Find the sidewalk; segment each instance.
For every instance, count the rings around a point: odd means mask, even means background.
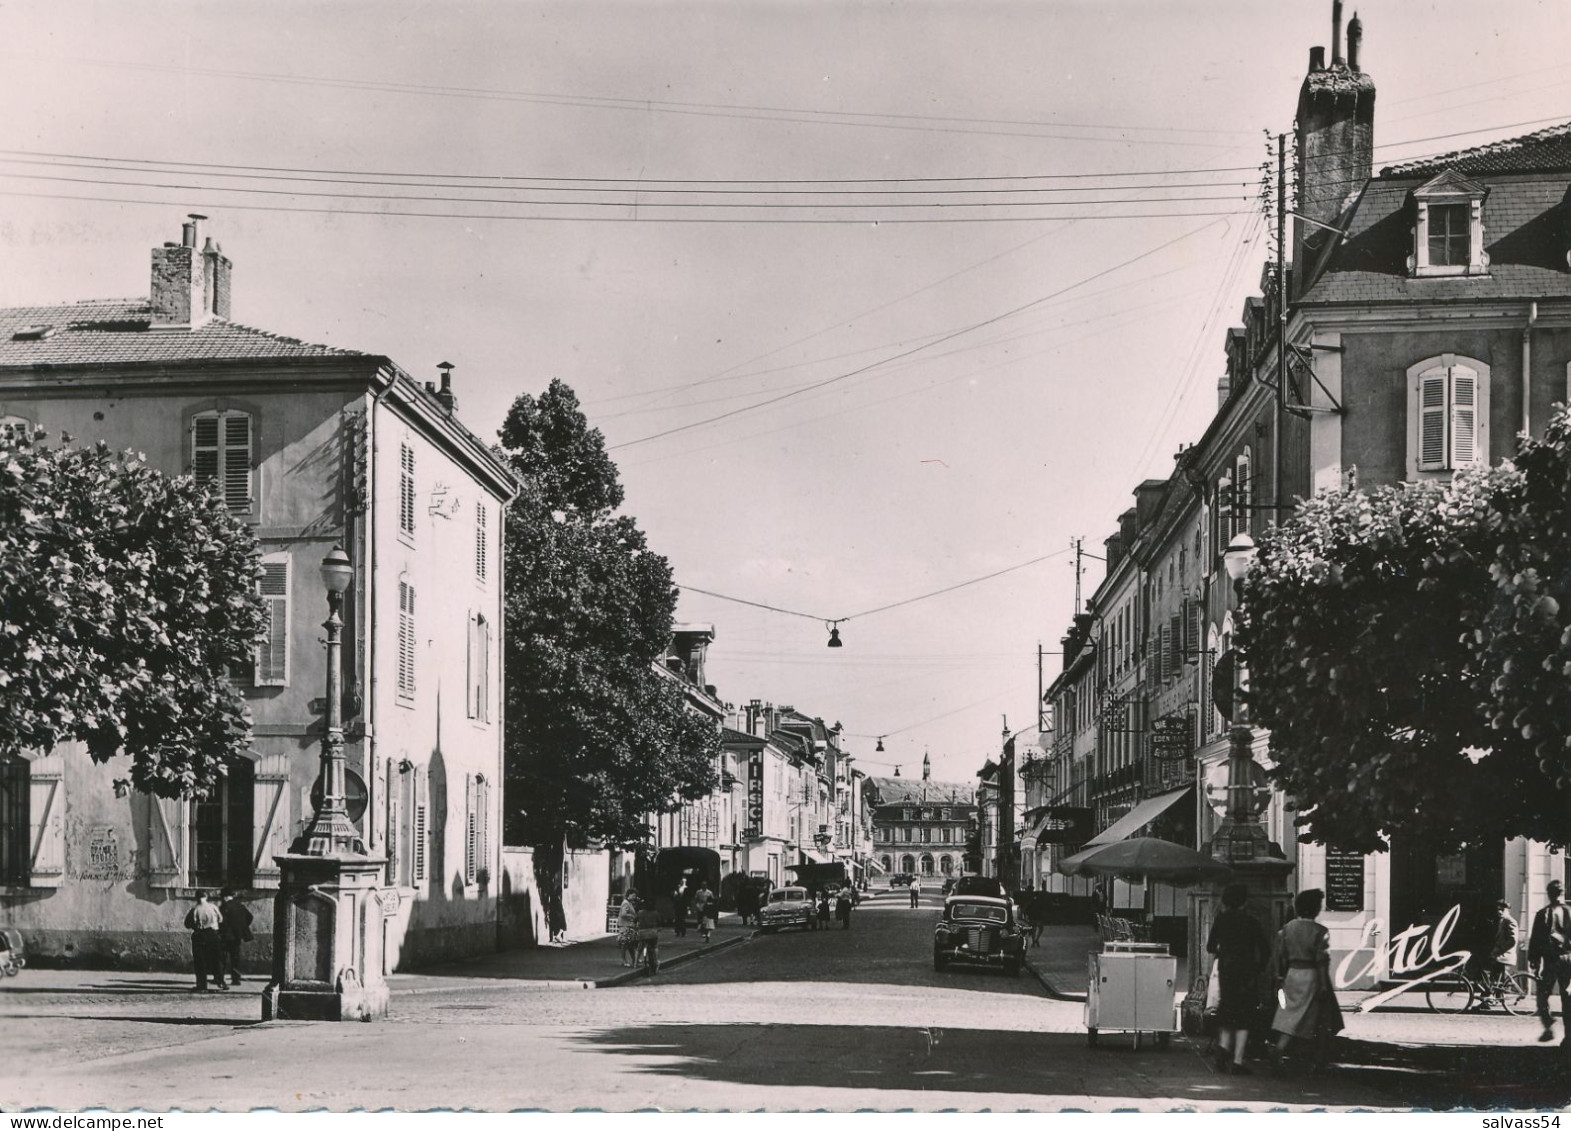
[[[445,965],[390,975],[386,978],[392,997],[464,989],[502,989],[519,986],[588,989],[619,985],[645,977],[644,970],[623,967],[615,935],[608,934],[563,945],[544,945],[489,954]],[[117,999],[177,995],[208,1002],[225,1001],[230,995],[211,992],[206,995],[191,994],[193,974],[182,972],[44,968],[29,966],[17,977],[0,981],[0,1001],[14,990],[18,996],[65,996],[83,1004]],[[677,938],[670,929],[661,929],[660,960],[662,970],[741,943],[751,937],[754,928],[742,926],[736,915],[722,915],[708,945],[698,931],[690,928],[685,937]],[[268,981],[264,975],[248,975],[237,993],[259,993]]]

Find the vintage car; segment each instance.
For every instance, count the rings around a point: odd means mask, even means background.
[[[765,932],[791,926],[810,927],[813,910],[813,902],[807,888],[794,886],[773,889],[769,894],[768,901],[762,908],[760,914],[760,925]]]
[[[957,895],[947,898],[942,916],[935,930],[933,954],[934,970],[942,970],[952,961],[1000,967],[1006,974],[1019,975],[1023,963],[1024,941],[1010,899],[983,895]]]

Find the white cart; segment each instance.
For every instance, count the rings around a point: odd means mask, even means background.
[[[1144,1033],[1154,1034],[1158,1047],[1167,1047],[1172,1034],[1179,1031],[1179,1014],[1175,993],[1178,960],[1170,954],[1166,943],[1106,942],[1101,953],[1089,955],[1089,980],[1085,1016],[1089,1045],[1096,1045],[1101,1030],[1131,1031],[1136,1050]]]

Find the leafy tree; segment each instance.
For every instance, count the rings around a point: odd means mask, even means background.
[[[615,514],[624,494],[600,432],[589,428],[573,391],[557,380],[537,399],[524,394],[515,401],[501,430],[499,450],[523,483],[521,492],[508,511],[505,574],[507,836],[515,843],[531,843],[553,857],[566,840],[635,845],[645,839],[647,814],[671,809],[712,790],[720,737],[711,722],[687,709],[682,688],[653,668],[668,646],[677,595],[668,561],[650,550],[633,519]]]
[[[1498,595],[1488,621],[1472,642],[1482,664],[1474,683],[1494,729],[1528,746],[1544,779],[1533,784],[1547,795],[1547,784],[1554,784],[1565,825],[1571,825],[1571,652],[1571,414],[1561,408],[1540,441],[1526,441],[1514,462],[1521,472],[1521,485],[1502,517],[1491,571]],[[1571,832],[1564,824],[1553,840],[1564,844]]]
[[[1497,746],[1475,692],[1481,669],[1468,642],[1488,612],[1493,597],[1489,566],[1500,519],[1494,499],[1515,489],[1516,474],[1507,468],[1459,475],[1449,483],[1421,483],[1372,491],[1321,493],[1262,538],[1259,558],[1246,579],[1238,640],[1248,657],[1252,717],[1271,730],[1274,781],[1303,807],[1300,818],[1309,839],[1364,852],[1384,847],[1387,834],[1404,826],[1421,828],[1444,847],[1477,838],[1515,835],[1532,809],[1514,772],[1520,759]]]
[[[228,758],[248,748],[252,731],[244,697],[227,681],[226,670],[248,666],[268,615],[256,590],[257,544],[249,526],[231,516],[218,495],[189,477],[168,477],[129,453],[115,454],[102,444],[92,448],[50,447],[24,440],[0,442],[0,755],[52,749],[62,741],[80,740],[99,763],[123,754],[130,758],[130,784],[164,798],[206,794],[222,776]]]

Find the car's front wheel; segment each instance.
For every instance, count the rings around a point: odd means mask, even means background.
[[[942,971],[947,964],[947,956],[940,950],[935,948],[933,955],[933,966],[936,971]]]
[[[1004,961],[1003,968],[1006,975],[1013,976],[1019,976],[1021,972],[1022,966],[1021,960],[1016,958],[1009,958]]]

